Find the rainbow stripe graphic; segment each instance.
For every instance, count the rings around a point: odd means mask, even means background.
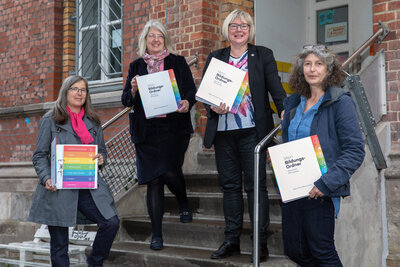
[[[97,146],[89,145],[64,145],[63,172],[63,177],[62,188],[97,188],[97,176],[96,161],[91,159],[96,155],[97,151]]]
[[[321,174],[323,174],[327,172],[327,168],[323,153],[322,152],[322,151],[319,140],[317,135],[312,135],[314,136],[310,136],[312,142],[316,155],[317,159],[321,172]]]
[[[244,95],[248,86],[249,86],[248,77],[248,73],[246,73],[240,88],[232,106],[230,112],[236,114],[241,103]]]
[[[180,106],[181,108],[180,101],[181,103],[181,98],[178,87],[176,79],[174,73],[173,69],[169,69],[168,72],[168,73],[170,77],[171,83],[173,90],[176,101],[179,110]]]

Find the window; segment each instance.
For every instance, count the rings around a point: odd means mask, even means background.
[[[76,60],[76,73],[86,78],[91,82],[106,82],[122,78],[122,0],[77,0],[77,17]]]

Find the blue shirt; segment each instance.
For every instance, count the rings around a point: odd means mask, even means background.
[[[288,136],[289,141],[291,141],[303,138],[310,136],[310,130],[311,124],[315,115],[316,114],[324,96],[321,96],[318,102],[305,112],[304,111],[307,100],[305,96],[300,96],[301,100],[296,110],[296,113],[294,117],[290,122]]]

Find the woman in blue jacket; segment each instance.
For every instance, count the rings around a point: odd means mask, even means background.
[[[342,266],[335,247],[334,238],[335,214],[338,214],[340,206],[340,197],[350,196],[350,187],[349,180],[352,174],[359,168],[364,158],[364,143],[360,129],[355,105],[349,93],[340,88],[345,76],[335,55],[323,45],[306,45],[298,56],[289,83],[296,92],[284,101],[284,117],[282,122],[283,134],[283,141],[286,142],[314,135],[318,136],[328,169],[315,183],[308,197],[291,202],[282,204],[282,222],[285,253],[294,261],[301,266]]]
[[[156,20],[150,20],[146,24],[139,38],[138,47],[138,53],[140,57],[132,62],[129,67],[129,71],[122,97],[122,102],[125,107],[133,107],[134,112],[129,114],[131,139],[136,149],[136,161],[138,173],[138,183],[147,185],[147,205],[152,225],[152,240],[149,248],[156,250],[163,249],[162,228],[162,221],[164,210],[164,185],[167,185],[170,190],[177,198],[180,209],[180,221],[184,223],[192,222],[192,213],[187,198],[185,182],[182,170],[184,155],[189,143],[190,137],[193,130],[189,111],[195,103],[196,88],[191,71],[184,57],[172,53],[172,46],[170,38],[164,25]],[[150,119],[146,119],[135,77],[170,69],[173,69],[181,97],[180,107],[176,112]]]

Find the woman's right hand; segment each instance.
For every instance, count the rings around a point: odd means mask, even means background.
[[[133,77],[131,81],[131,91],[132,97],[135,97],[137,90],[138,92],[138,87],[136,79],[136,77],[139,77],[139,75],[137,75]]]
[[[220,107],[211,106],[211,110],[212,110],[216,113],[222,115],[220,114],[225,114],[229,112],[229,107],[226,106],[226,104],[221,102],[219,106]]]
[[[47,179],[45,185],[45,189],[50,191],[55,192],[57,190],[56,186],[52,186],[51,181],[51,179]]]

